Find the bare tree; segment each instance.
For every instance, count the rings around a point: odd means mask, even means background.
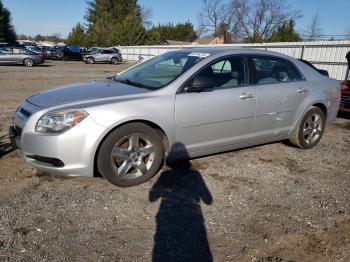
[[[206,34],[210,34],[214,36],[221,36],[220,33],[222,33],[222,29],[224,26],[227,30],[226,34],[229,34],[231,38],[236,36],[237,30],[237,22],[235,17],[235,13],[231,6],[231,3],[224,2],[221,0],[203,0],[203,6],[202,10],[199,14],[199,25],[197,30],[197,34],[200,35]]]
[[[299,18],[301,15],[300,11],[294,10],[288,5],[285,0],[257,0],[253,2],[249,0],[232,0],[232,7],[235,11],[241,32],[244,38],[248,40],[248,41],[257,42],[263,41],[271,37],[272,33],[274,32],[285,22]]]
[[[310,41],[318,39],[322,34],[322,28],[320,24],[320,21],[319,14],[317,13],[312,17],[311,22],[307,27],[305,31],[305,35],[306,39]]]
[[[223,24],[227,25],[230,35],[235,38],[242,38],[252,42],[260,42],[271,37],[272,33],[276,31],[280,25],[290,20],[294,20],[301,17],[301,12],[292,9],[286,2],[286,0],[232,0],[224,3],[220,0],[203,0],[203,9],[199,16],[200,20],[200,25],[205,27],[215,35],[220,27],[221,29]]]

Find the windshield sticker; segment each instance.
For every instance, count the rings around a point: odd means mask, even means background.
[[[191,56],[203,58],[207,57],[211,54],[205,53],[191,52],[193,53],[188,54],[188,56]]]

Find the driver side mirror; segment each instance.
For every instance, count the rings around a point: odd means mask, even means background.
[[[215,85],[215,83],[213,79],[208,77],[200,76],[196,76],[196,77],[187,83],[184,89],[184,91],[189,92],[187,93],[195,92],[199,93],[200,92],[208,91],[212,91]]]

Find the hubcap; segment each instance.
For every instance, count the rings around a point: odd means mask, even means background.
[[[303,130],[303,134],[304,140],[307,144],[311,144],[318,140],[322,133],[323,127],[322,119],[320,115],[316,113],[314,114],[313,114],[308,118],[304,124]]]
[[[146,174],[151,167],[154,161],[155,155],[155,150],[154,146],[149,139],[145,136],[141,134],[134,134],[136,133],[130,135],[123,138],[116,143],[111,153],[110,162],[115,174],[124,179],[134,179],[142,176]]]
[[[26,60],[25,61],[25,65],[28,66],[32,66],[33,63],[32,60],[28,59]]]

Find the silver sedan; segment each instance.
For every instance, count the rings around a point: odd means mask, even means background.
[[[157,173],[164,162],[196,157],[260,144],[289,139],[297,148],[310,149],[318,144],[326,127],[336,118],[340,100],[340,86],[338,81],[324,76],[304,63],[282,54],[257,50],[222,48],[193,48],[163,54],[122,72],[113,79],[81,83],[50,90],[28,97],[17,110],[13,125],[10,130],[13,143],[26,161],[40,170],[52,173],[76,176],[93,176],[97,171],[115,185],[124,187],[136,185],[145,182]]]
[[[45,59],[43,54],[28,50],[24,48],[16,47],[1,47],[0,50],[0,65],[22,64],[28,67],[31,67],[40,64],[44,63]]]

